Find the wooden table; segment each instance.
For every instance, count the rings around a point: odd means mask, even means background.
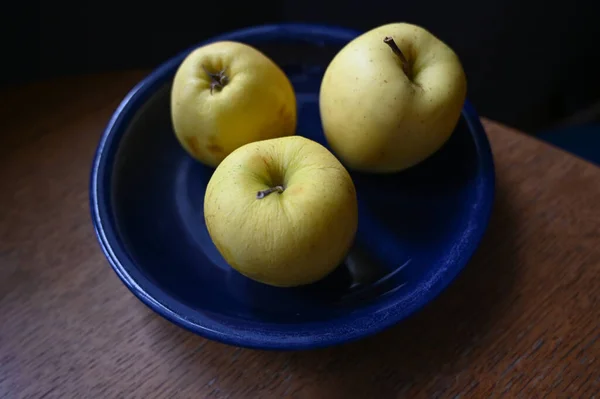
[[[0,396],[10,398],[257,398],[274,397],[313,398],[432,398],[523,397],[600,398],[600,169],[524,134],[485,120],[497,166],[497,202],[489,231],[472,262],[453,285],[432,304],[411,319],[376,336],[340,347],[296,353],[246,350],[208,341],[174,326],[144,307],[121,283],[104,258],[94,236],[88,209],[88,181],[92,155],[103,128],[119,101],[145,73],[135,72],[58,80],[3,92],[0,96],[0,318]]]

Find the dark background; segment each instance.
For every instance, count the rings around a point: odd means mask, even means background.
[[[600,35],[600,6],[598,0],[575,0],[552,3],[539,0],[473,0],[453,1],[441,0],[394,2],[366,0],[329,1],[325,0],[235,1],[186,1],[172,0],[154,3],[136,0],[126,2],[85,0],[78,3],[42,1],[3,6],[1,84],[8,85],[63,75],[101,72],[108,70],[152,68],[178,52],[215,34],[252,25],[282,22],[318,22],[365,30],[387,22],[407,21],[424,26],[453,47],[462,60],[469,79],[469,97],[481,114],[531,132],[558,125],[600,101],[600,59],[598,55]]]

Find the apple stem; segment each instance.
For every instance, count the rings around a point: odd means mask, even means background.
[[[213,93],[213,91],[215,87],[222,89],[228,82],[228,78],[225,74],[225,69],[223,69],[217,73],[212,73],[208,71],[206,67],[203,64],[202,67],[205,73],[211,78],[210,90],[211,96]]]
[[[387,36],[383,40],[400,59],[402,64],[402,68],[407,77],[411,78],[410,64],[394,40],[391,36]]]
[[[266,197],[268,195],[274,192],[283,193],[284,191],[284,187],[280,185],[276,185],[278,186],[271,187],[267,189],[263,190],[257,192],[256,197],[258,199],[262,199]]]

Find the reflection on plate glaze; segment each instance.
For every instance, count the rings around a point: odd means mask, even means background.
[[[393,269],[386,268],[377,258],[370,256],[360,245],[355,245],[347,257],[344,265],[351,277],[352,282],[347,293],[340,298],[340,302],[355,301],[363,301],[376,298],[397,290],[406,285],[406,280],[401,274],[412,261],[412,259],[408,259],[404,263]]]

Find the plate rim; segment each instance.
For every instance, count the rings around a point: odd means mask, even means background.
[[[466,99],[462,110],[462,114],[474,143],[484,181],[480,204],[481,208],[475,217],[478,223],[471,232],[466,246],[445,270],[443,275],[433,282],[418,300],[398,310],[398,301],[383,310],[389,317],[379,316],[377,323],[373,323],[373,315],[367,314],[357,317],[347,316],[327,322],[324,329],[285,339],[278,335],[263,331],[242,332],[221,322],[211,322],[210,316],[183,304],[173,306],[178,301],[165,293],[140,272],[133,276],[136,266],[120,241],[109,205],[101,203],[110,187],[106,182],[113,166],[111,162],[119,149],[112,144],[117,143],[125,132],[129,121],[134,117],[136,112],[175,72],[176,68],[191,51],[201,45],[220,40],[241,40],[245,37],[252,36],[266,40],[274,35],[300,38],[328,36],[347,43],[362,32],[333,25],[316,24],[283,23],[257,26],[235,30],[200,42],[180,52],[158,66],[132,88],[117,106],[103,132],[93,156],[89,187],[89,203],[92,222],[97,240],[106,259],[121,281],[135,297],[160,316],[181,327],[205,338],[233,346],[267,350],[298,350],[313,349],[342,344],[375,334],[393,326],[417,313],[449,287],[466,266],[477,249],[489,225],[495,197],[495,165],[489,140],[474,106]],[[199,320],[206,324],[220,326],[219,330],[188,319],[173,309],[178,307],[196,312]]]

